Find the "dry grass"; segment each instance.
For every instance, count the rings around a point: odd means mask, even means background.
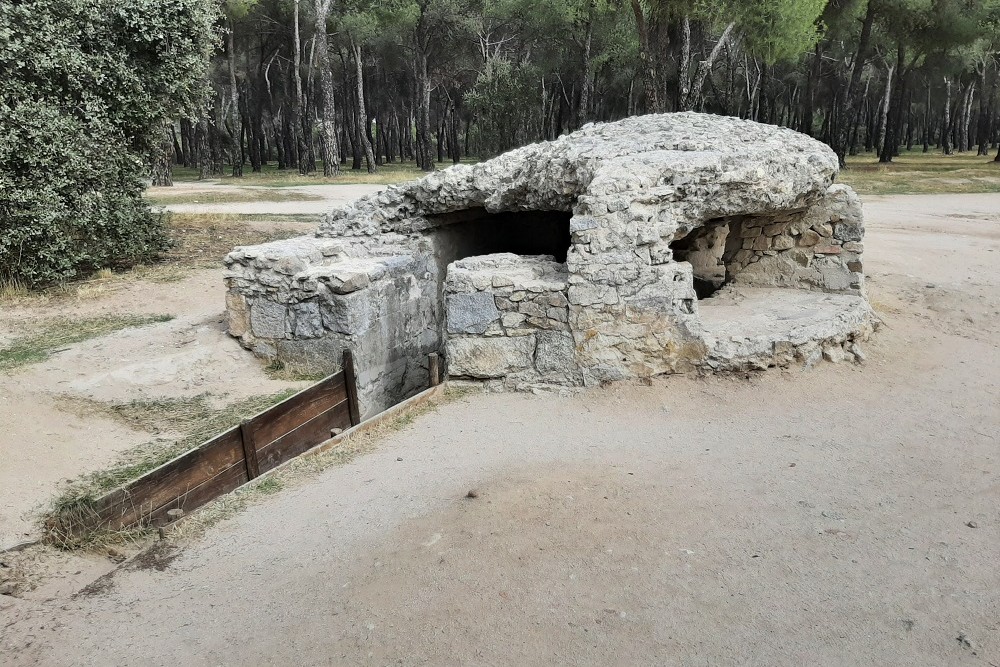
[[[6,346],[0,349],[0,372],[6,372],[30,364],[46,360],[54,353],[67,346],[109,334],[124,329],[173,320],[173,315],[115,315],[78,319],[56,318],[40,322],[32,333],[14,339]]]
[[[291,396],[296,391],[288,390],[276,394],[254,396],[222,406],[213,406],[208,395],[185,398],[108,403],[81,398],[63,398],[59,407],[79,414],[102,416],[119,422],[131,428],[155,434],[171,433],[175,436],[158,438],[123,453],[114,464],[105,469],[88,474],[68,483],[60,495],[54,499],[41,518],[48,542],[65,549],[104,549],[111,545],[135,542],[148,534],[147,525],[118,531],[100,530],[79,531],[78,526],[85,525],[94,514],[95,502],[108,492],[121,487],[245,420]]]
[[[992,156],[977,156],[971,153],[957,154],[949,156],[934,152],[925,153],[913,152],[894,158],[892,163],[887,165],[879,164],[875,155],[852,156],[848,158],[848,168],[842,171],[838,180],[849,185],[862,195],[967,193],[1000,192],[1000,163],[993,162]]]
[[[419,170],[413,162],[388,164],[381,166],[375,174],[369,174],[364,169],[354,170],[342,166],[340,174],[334,177],[324,177],[320,166],[320,172],[302,176],[295,170],[286,170],[280,171],[272,165],[266,166],[262,172],[254,173],[246,169],[242,178],[227,176],[217,177],[211,181],[227,185],[261,186],[276,188],[312,185],[371,184],[388,185],[407,181],[422,177],[426,173]],[[174,178],[176,182],[198,182],[196,170],[185,169],[175,169]],[[450,166],[451,162],[439,164],[439,168]]]

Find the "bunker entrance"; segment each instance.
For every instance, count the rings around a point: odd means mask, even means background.
[[[699,299],[711,298],[726,283],[726,268],[724,262],[724,255],[731,224],[726,220],[719,221],[711,221],[695,229],[685,236],[671,243],[674,259],[678,261],[689,262],[692,266],[694,291]]]
[[[498,253],[511,253],[519,255],[552,255],[556,262],[565,263],[570,243],[570,223],[571,213],[559,211],[533,211],[490,213],[480,208],[427,217],[435,225],[433,232],[439,266],[444,270],[451,262],[469,257]]]

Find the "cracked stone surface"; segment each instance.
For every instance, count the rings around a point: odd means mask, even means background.
[[[864,293],[861,201],[849,187],[834,183],[838,167],[834,153],[822,143],[794,131],[728,117],[683,113],[645,116],[587,127],[553,141],[529,145],[476,165],[459,165],[354,201],[326,214],[315,235],[235,250],[226,259],[230,331],[254,352],[292,364],[336,367],[340,349],[351,346],[358,361],[362,410],[371,414],[426,385],[426,354],[444,351],[449,373],[515,389],[555,384],[585,386],[606,381],[698,369],[727,370],[816,360],[813,348],[785,350],[785,330],[774,325],[770,361],[758,349],[720,343],[717,324],[707,325],[704,312],[716,305],[698,298],[703,290],[762,289],[759,304],[783,302],[787,292],[840,295],[854,316],[838,317],[836,307],[818,316],[832,328],[813,331],[821,359],[859,358],[853,351],[875,326]]]

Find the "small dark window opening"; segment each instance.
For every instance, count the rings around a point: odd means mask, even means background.
[[[726,269],[723,259],[730,225],[725,221],[707,223],[674,242],[670,245],[675,261],[687,261],[692,265],[694,289],[698,299],[710,298],[726,283]]]
[[[537,211],[489,213],[484,209],[471,209],[437,216],[428,216],[428,220],[439,225],[428,231],[435,235],[435,244],[441,266],[446,266],[452,262],[468,257],[499,253],[512,253],[520,255],[552,255],[557,262],[565,263],[571,240],[569,226],[571,213],[559,211]]]

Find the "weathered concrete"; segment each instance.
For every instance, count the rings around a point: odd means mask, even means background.
[[[823,144],[793,131],[731,118],[685,113],[639,117],[587,127],[557,140],[528,146],[473,166],[460,165],[361,199],[328,213],[315,236],[236,250],[227,259],[231,332],[256,353],[294,363],[335,368],[341,347],[352,346],[358,360],[363,411],[377,411],[425,384],[425,354],[444,350],[451,375],[488,379],[509,388],[528,388],[538,383],[580,385],[703,368],[731,370],[763,362],[759,354],[723,345],[704,323],[698,298],[725,284],[743,288],[791,288],[843,295],[858,317],[831,318],[842,348],[866,337],[873,326],[863,290],[863,224],[859,199],[847,186],[832,185],[838,169],[835,155]],[[773,356],[778,365],[797,355]]]

